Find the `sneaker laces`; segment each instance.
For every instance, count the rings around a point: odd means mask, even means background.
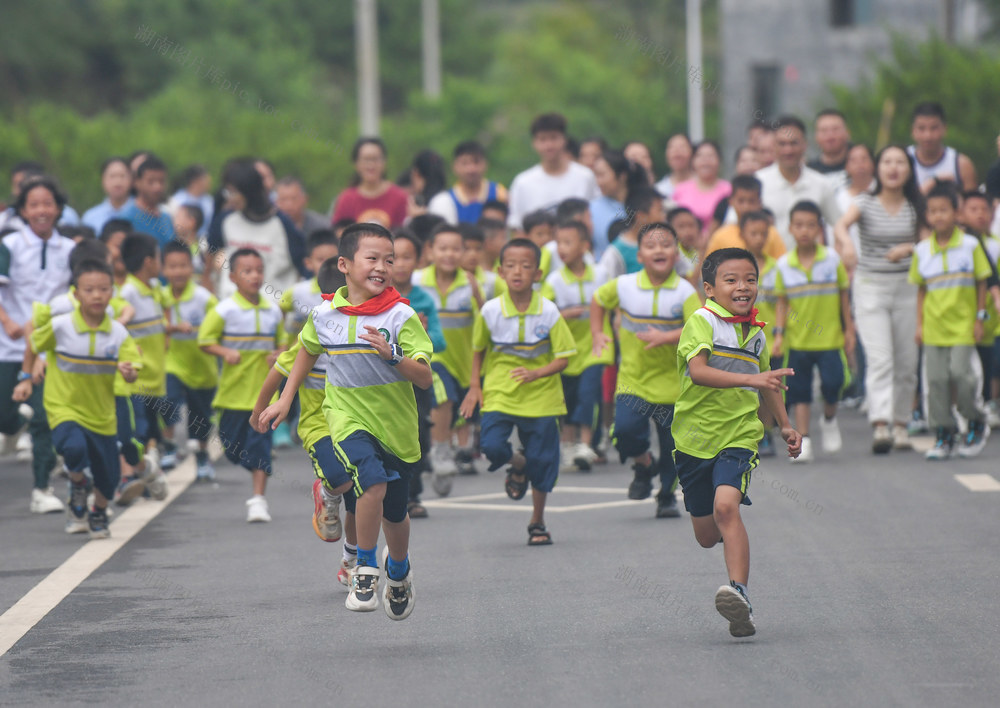
[[[373,574],[352,573],[352,584],[355,594],[374,593],[374,587],[377,576]]]

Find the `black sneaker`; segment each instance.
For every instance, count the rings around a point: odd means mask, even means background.
[[[96,507],[89,513],[88,521],[89,529],[89,535],[91,539],[102,539],[110,537],[109,523],[106,510]]]
[[[665,494],[661,492],[657,499],[657,503],[656,518],[679,518],[681,515],[675,495],[671,492]]]
[[[954,445],[954,435],[953,431],[940,427],[937,432],[936,442],[934,446],[926,452],[925,458],[929,460],[947,460],[952,456]]]
[[[458,448],[455,453],[455,461],[459,475],[476,475],[478,472],[474,464],[475,454],[473,450],[468,448]]]
[[[652,492],[652,479],[655,475],[656,471],[656,461],[653,457],[648,467],[637,462],[632,467],[635,476],[628,488],[628,498],[634,500],[643,500],[649,498]]]
[[[84,533],[88,531],[87,516],[87,499],[91,488],[86,483],[78,485],[70,482],[70,495],[66,510],[67,517],[65,529],[66,533],[71,534]]]

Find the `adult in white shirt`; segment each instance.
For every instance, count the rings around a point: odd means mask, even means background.
[[[832,244],[832,225],[836,223],[840,213],[836,203],[833,186],[825,176],[805,166],[803,162],[807,146],[805,124],[795,116],[782,116],[775,123],[777,158],[775,163],[758,171],[756,175],[762,184],[762,203],[775,214],[775,226],[789,250],[795,249],[795,241],[789,232],[790,210],[800,200],[811,200],[820,206],[825,221],[830,232],[827,239]]]
[[[590,201],[600,195],[593,172],[589,168],[572,161],[565,149],[567,122],[561,114],[551,113],[538,116],[531,124],[532,145],[539,157],[540,163],[517,175],[511,184],[510,193],[508,225],[520,230],[523,216],[535,210],[550,210],[554,213],[555,209],[563,200],[573,197]]]

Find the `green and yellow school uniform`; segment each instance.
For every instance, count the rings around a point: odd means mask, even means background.
[[[579,315],[571,318],[564,318],[573,336],[576,352],[562,374],[566,376],[578,376],[586,369],[595,365],[607,365],[613,363],[614,352],[613,347],[607,347],[598,357],[593,354],[590,320],[590,305],[597,290],[609,280],[602,266],[586,264],[583,276],[577,276],[566,266],[549,276],[542,287],[541,295],[555,303],[560,312],[572,307],[582,306],[586,309]],[[604,316],[603,331],[608,337],[612,336],[610,317]]]
[[[218,379],[218,365],[216,358],[202,351],[198,341],[198,331],[207,314],[219,304],[215,295],[191,280],[179,296],[175,297],[169,284],[163,287],[161,293],[162,306],[169,313],[171,322],[176,324],[186,322],[194,328],[190,333],[174,332],[170,338],[166,358],[166,372],[180,380],[187,387],[193,389],[214,389]]]
[[[126,327],[142,353],[142,366],[134,383],[125,387],[127,393],[156,397],[166,396],[166,329],[159,288],[155,289],[130,273],[120,291],[120,297],[131,305],[135,310],[135,314]]]

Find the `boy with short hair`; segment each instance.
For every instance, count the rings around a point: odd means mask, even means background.
[[[626,228],[611,243],[602,256],[600,263],[611,279],[627,274],[639,272],[642,266],[638,260],[638,245],[637,234],[645,226],[652,223],[661,223],[666,220],[662,202],[662,196],[652,187],[639,187],[630,190],[625,202]]]
[[[849,283],[846,269],[835,251],[819,244],[824,228],[820,207],[814,202],[803,200],[792,206],[788,230],[796,242],[796,249],[778,259],[775,269],[774,292],[777,297],[772,355],[783,359],[784,366],[799,373],[787,382],[786,406],[793,408],[796,428],[802,435],[802,451],[795,461],[804,463],[813,460],[809,430],[813,370],[818,368],[824,402],[824,413],[820,423],[823,452],[833,454],[842,449],[841,435],[836,420],[837,405],[849,378],[847,358],[853,359],[856,337],[850,303]]]
[[[480,309],[486,301],[495,298],[504,286],[503,282],[498,276],[495,270],[485,270],[482,265],[485,239],[482,228],[474,224],[460,224],[457,228],[461,232],[463,241],[463,250],[460,264],[473,287],[473,294]]]
[[[732,180],[732,192],[729,198],[729,202],[733,216],[732,221],[721,226],[712,234],[705,249],[705,256],[721,248],[747,248],[740,235],[740,223],[744,214],[762,210],[762,185],[760,180],[752,175],[739,175]],[[768,232],[765,250],[768,255],[776,259],[785,254],[787,248],[778,230],[772,225]]]
[[[503,220],[482,218],[478,224],[483,233],[483,245],[480,262],[480,266],[487,271],[497,273],[499,269],[499,253],[508,240],[508,230],[506,224]]]
[[[121,245],[126,237],[132,233],[131,223],[119,217],[108,221],[102,228],[99,238],[107,247],[114,278],[115,296],[119,293],[127,278],[128,274],[121,257]]]
[[[683,326],[702,304],[692,284],[680,277],[674,269],[677,257],[676,234],[665,221],[645,224],[638,232],[638,258],[644,270],[618,277],[597,290],[590,307],[590,323],[594,354],[598,355],[611,346],[611,338],[600,328],[607,310],[621,309],[621,323],[619,334],[621,354],[616,391],[615,421],[612,430],[612,439],[622,462],[633,457],[634,478],[628,489],[629,499],[640,500],[650,497],[653,477],[659,472],[661,487],[657,497],[656,518],[680,517],[674,492],[677,484],[677,474],[670,452],[674,447],[670,426],[680,383],[675,349]],[[656,462],[650,451],[650,417],[655,423],[662,458]]]
[[[552,264],[552,252],[548,246],[554,238],[555,217],[548,211],[539,210],[527,214],[523,217],[522,226],[524,237],[536,244],[539,248],[541,255],[540,268],[542,272],[542,282],[550,272]]]
[[[957,410],[968,422],[968,432],[958,447],[959,456],[969,458],[977,456],[983,449],[990,432],[981,403],[982,369],[974,346],[983,336],[988,315],[986,308],[986,280],[992,274],[988,259],[977,239],[957,227],[957,195],[953,184],[939,183],[927,194],[927,221],[933,230],[932,237],[916,244],[908,279],[918,286],[917,341],[923,343],[923,391],[929,426],[936,430],[936,444],[925,454],[928,460],[943,460],[951,457],[955,446],[956,424],[951,408],[953,391]]]
[[[119,421],[119,431],[126,463],[118,503],[124,506],[130,504],[138,495],[148,491],[152,499],[161,500],[167,496],[166,480],[160,468],[157,444],[161,438],[158,411],[166,408],[166,322],[162,308],[158,277],[160,273],[160,255],[157,240],[147,233],[132,233],[121,242],[121,257],[128,274],[118,296],[134,307],[134,315],[126,326],[143,356],[135,384],[127,386],[120,380],[116,389],[116,411]],[[127,429],[131,421],[131,436]]]
[[[482,422],[481,447],[490,462],[490,472],[510,462],[504,487],[507,494],[513,500],[522,499],[531,483],[533,508],[528,530],[528,546],[549,545],[552,541],[543,519],[547,495],[555,485],[559,470],[559,440],[558,419],[566,410],[559,374],[566,369],[570,359],[576,352],[572,334],[556,305],[534,291],[533,285],[540,276],[540,248],[529,239],[513,239],[501,252],[501,274],[507,286],[507,292],[487,303],[476,318],[471,383],[460,412],[468,418],[479,405]],[[508,439],[516,425],[523,452],[514,452]]]
[[[134,202],[122,212],[121,218],[131,223],[135,231],[153,235],[161,247],[176,237],[173,224],[169,215],[161,209],[167,185],[167,165],[158,157],[150,153],[137,169],[133,187],[136,194]]]
[[[414,608],[414,596],[409,558],[409,520],[407,514],[408,476],[420,456],[414,385],[425,389],[431,386],[431,343],[415,312],[389,284],[393,263],[393,240],[390,232],[377,224],[365,223],[348,227],[341,237],[338,267],[346,275],[347,285],[335,293],[331,302],[315,308],[299,336],[300,349],[280,399],[261,413],[258,424],[273,427],[287,415],[292,397],[324,351],[329,355],[324,410],[337,457],[352,476],[355,495],[358,556],[345,606],[352,611],[377,610],[380,574],[377,549],[380,521],[388,545],[382,557],[385,573],[383,605],[387,615],[393,620],[405,620]]]
[[[283,293],[279,305],[282,312],[286,315],[285,324],[286,331],[291,334],[298,334],[313,308],[323,302],[321,288],[317,276],[311,279],[300,281]],[[332,258],[336,259],[339,255],[338,240],[332,229],[315,229],[306,239],[306,255],[304,262],[306,269],[317,274],[323,263]],[[333,281],[329,284],[333,289],[328,292],[334,292],[344,283],[336,284],[336,271],[330,274]]]
[[[265,495],[267,478],[271,475],[271,430],[261,434],[250,425],[250,414],[256,404],[256,394],[280,352],[284,350],[281,311],[269,298],[261,297],[260,290],[264,281],[264,262],[258,251],[241,247],[230,256],[230,279],[238,291],[208,312],[198,331],[198,346],[206,353],[220,358],[221,364],[219,382],[212,406],[221,412],[219,420],[219,434],[227,459],[252,473],[253,495],[247,502],[247,523],[269,522],[271,518]]]
[[[456,227],[442,224],[433,231],[429,243],[433,264],[413,274],[412,283],[422,287],[431,297],[437,310],[447,347],[443,352],[434,351],[431,364],[432,370],[440,377],[446,398],[437,400],[437,406],[432,413],[433,428],[432,433],[433,444],[431,458],[439,493],[446,494],[451,491],[448,477],[458,473],[452,443],[452,426],[456,419],[456,409],[463,399],[470,384],[470,373],[474,314],[478,309],[469,277],[460,266],[463,247],[463,237]],[[460,448],[468,445],[468,427],[463,425],[458,431]]]
[[[215,295],[195,282],[193,256],[189,246],[178,240],[166,243],[162,256],[162,272],[168,283],[161,288],[161,301],[166,315],[169,343],[166,358],[166,397],[168,405],[164,407],[163,453],[159,463],[165,469],[171,469],[176,465],[178,457],[174,428],[180,421],[182,407],[186,405],[188,440],[198,444],[196,455],[196,481],[205,482],[214,480],[215,474],[207,450],[212,416],[212,403],[217,382],[217,361],[200,349],[197,342],[198,330],[208,312],[214,309],[219,302]]]
[[[719,588],[715,596],[716,609],[730,622],[730,634],[739,637],[755,634],[752,610],[747,594],[749,571],[749,540],[739,512],[740,504],[751,504],[747,494],[751,473],[758,463],[757,444],[763,433],[757,410],[764,405],[778,421],[791,458],[799,454],[801,437],[790,425],[780,393],[783,388],[782,377],[795,374],[791,369],[770,370],[770,359],[761,324],[753,307],[757,292],[758,266],[751,253],[743,249],[722,249],[707,256],[701,270],[708,301],[684,326],[677,350],[677,366],[683,371],[671,429],[676,446],[674,455],[686,507],[691,516],[695,538],[706,549],[722,542],[729,583]]]
[[[607,275],[600,266],[588,264],[584,259],[591,246],[590,234],[584,224],[573,220],[559,223],[556,230],[556,243],[562,267],[547,278],[541,290],[542,296],[554,302],[573,335],[576,352],[561,375],[561,379],[568,412],[563,430],[561,447],[562,469],[572,465],[583,471],[590,471],[592,465],[597,459],[597,453],[592,449],[593,430],[599,423],[598,417],[602,391],[601,384],[604,366],[613,363],[614,350],[609,347],[598,356],[593,353],[590,317],[590,304],[597,289],[607,282]],[[610,319],[604,316],[600,328],[609,338],[611,334]]]
[[[505,203],[508,197],[506,189],[503,185],[484,178],[488,167],[485,149],[478,141],[468,140],[459,143],[454,149],[452,168],[457,180],[455,185],[451,189],[443,191],[433,197],[428,204],[428,211],[433,214],[437,214],[453,225],[466,224],[475,224],[480,218],[485,204],[496,201]]]
[[[53,318],[33,332],[26,351],[22,371],[32,372],[37,354],[47,353],[50,364],[45,381],[44,404],[53,433],[53,446],[63,457],[70,476],[70,492],[66,533],[89,532],[91,538],[106,538],[110,536],[106,505],[114,494],[120,474],[116,436],[114,380],[117,372],[129,383],[135,381],[139,353],[125,326],[112,320],[106,311],[114,291],[110,266],[100,261],[90,260],[79,263],[74,274],[79,308]],[[30,375],[15,388],[14,401],[27,401],[31,394],[32,384]],[[93,485],[95,493],[94,508],[88,512],[87,501]]]

